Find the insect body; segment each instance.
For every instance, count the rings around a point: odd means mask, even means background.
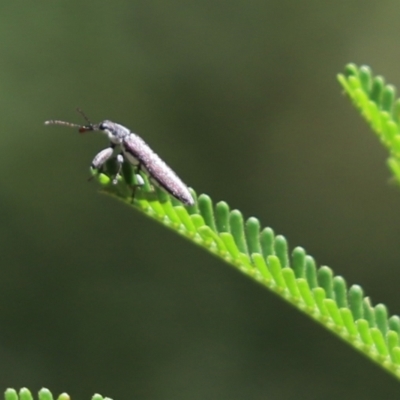
[[[118,171],[117,176],[113,179],[113,183],[117,184],[117,177],[120,172],[124,158],[135,167],[137,175],[141,170],[147,174],[151,182],[159,186],[186,205],[194,205],[193,197],[187,187],[175,173],[140,137],[132,132],[127,128],[121,125],[111,121],[105,120],[97,124],[92,124],[86,117],[81,110],[78,109],[88,123],[87,125],[79,125],[62,121],[54,120],[46,121],[45,125],[63,125],[78,128],[79,132],[100,131],[107,135],[111,145],[97,154],[94,158],[91,165],[94,169],[100,171],[105,162],[113,156],[117,152],[116,160],[118,165]],[[142,185],[145,183],[139,174],[137,176],[138,185]]]

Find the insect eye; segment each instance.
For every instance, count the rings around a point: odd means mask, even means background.
[[[99,125],[99,129],[102,130],[106,130],[107,129],[107,125],[104,123],[102,123]]]

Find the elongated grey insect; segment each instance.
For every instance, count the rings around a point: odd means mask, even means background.
[[[194,200],[188,188],[168,165],[137,135],[124,126],[109,120],[105,120],[97,124],[92,124],[81,110],[76,110],[83,116],[87,123],[86,125],[80,125],[63,121],[54,120],[45,121],[45,125],[62,125],[75,128],[81,133],[93,131],[99,131],[107,135],[111,145],[97,154],[92,161],[91,166],[95,170],[100,171],[107,160],[108,160],[117,152],[116,160],[118,165],[118,171],[116,175],[112,180],[113,184],[117,184],[117,179],[121,171],[123,161],[125,159],[135,167],[137,176],[137,186],[143,185],[144,181],[138,172],[142,171],[147,175],[152,183],[162,188],[186,205],[194,205]]]

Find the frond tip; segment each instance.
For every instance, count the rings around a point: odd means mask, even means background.
[[[195,192],[191,191],[195,204],[191,206],[185,206],[161,190],[150,191],[139,189],[133,199],[128,186],[122,178],[116,186],[105,182],[103,178],[98,180],[103,186],[103,192],[115,197],[205,249],[278,295],[321,324],[400,379],[400,318],[396,316],[388,317],[386,307],[382,305],[373,306],[369,298],[365,297],[360,286],[354,285],[348,288],[345,279],[340,276],[335,276],[331,268],[324,266],[317,268],[315,261],[302,247],[296,247],[290,254],[288,243],[282,235],[276,235],[271,228],[262,228],[257,218],[252,217],[246,220],[239,210],[231,210],[226,202],[218,202],[215,206],[210,197],[204,194],[197,196]],[[365,77],[365,85],[372,90],[373,86]]]
[[[354,64],[348,64],[345,69],[345,74],[338,74],[338,79],[345,91],[361,114],[378,136],[381,142],[388,150],[390,155],[387,161],[388,166],[398,183],[400,183],[400,99],[396,98],[396,89],[393,85],[385,84],[384,78],[380,76],[374,76],[371,70],[368,66],[364,66],[358,67]]]

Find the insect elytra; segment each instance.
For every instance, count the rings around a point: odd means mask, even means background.
[[[143,139],[136,134],[130,131],[127,127],[109,120],[105,120],[97,124],[92,124],[85,115],[79,108],[78,112],[83,116],[87,123],[86,125],[81,125],[58,120],[50,120],[45,122],[46,125],[60,125],[77,128],[80,133],[95,131],[99,131],[107,135],[110,143],[109,147],[99,152],[94,158],[91,164],[92,168],[100,172],[105,162],[114,156],[118,166],[118,172],[112,181],[115,185],[121,171],[122,165],[124,159],[134,166],[138,182],[136,186],[140,186],[144,184],[143,178],[140,176],[140,172],[145,173],[153,184],[157,185],[179,200],[186,205],[194,205],[194,200],[188,188],[177,175],[147,144]]]

